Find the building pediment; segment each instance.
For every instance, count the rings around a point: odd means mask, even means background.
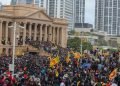
[[[37,11],[32,13],[31,13],[26,16],[26,18],[37,19],[38,21],[38,19],[42,20],[53,21],[53,19],[51,18],[46,14],[42,11]]]
[[[9,6],[4,6],[4,8],[3,12],[6,12],[4,13],[8,12],[11,13],[10,17],[11,16],[12,17],[25,18],[29,18],[39,20],[53,21],[53,19],[51,18],[45,13],[43,8],[39,8],[31,5],[18,5],[14,6],[8,5]],[[8,13],[7,14],[6,16],[9,16]]]

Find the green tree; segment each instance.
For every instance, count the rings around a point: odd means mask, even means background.
[[[67,41],[69,47],[74,49],[78,49],[80,45],[80,39],[77,37],[73,38],[68,39],[68,43]]]
[[[67,41],[68,45],[67,43],[68,47],[69,47],[75,50],[76,51],[80,51],[81,42],[80,38],[76,37],[74,38],[68,39],[68,43]],[[92,50],[92,45],[88,42],[82,42],[82,46],[83,50],[87,50],[85,49],[89,50]]]
[[[71,35],[74,35],[75,34],[75,30],[73,30],[69,31],[70,36]]]
[[[92,47],[91,43],[87,42],[83,42],[83,50],[87,50],[85,49],[89,50],[92,50],[93,49],[93,45]]]
[[[108,42],[103,39],[99,39],[98,41],[98,45],[101,46],[107,46],[108,43],[106,43]]]

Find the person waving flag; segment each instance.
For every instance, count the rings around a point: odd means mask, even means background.
[[[110,73],[109,78],[109,80],[111,80],[115,78],[117,74],[118,68],[116,68]]]
[[[59,63],[60,59],[59,60],[59,56],[56,57],[50,61],[50,67],[52,67],[58,63]]]

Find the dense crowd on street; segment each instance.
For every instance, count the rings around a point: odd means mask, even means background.
[[[120,86],[120,59],[119,54],[116,50],[116,52],[111,52],[110,50],[106,50],[106,52],[109,52],[109,55],[100,54],[100,50],[98,49],[92,50],[88,52],[88,50],[78,59],[74,58],[74,56],[73,52],[76,52],[68,48],[63,48],[54,44],[50,42],[49,42],[30,41],[26,44],[30,44],[30,45],[39,49],[42,49],[49,53],[50,53],[51,56],[49,57],[44,56],[34,55],[27,53],[21,56],[16,57],[15,60],[15,66],[14,77],[12,74],[9,70],[9,64],[13,63],[12,62],[12,57],[10,56],[4,56],[0,57],[0,86]],[[58,63],[52,67],[50,67],[50,58],[54,58],[59,55],[60,59],[59,63]],[[113,79],[109,79],[109,76],[111,73],[116,67],[118,70]],[[69,57],[70,61],[68,62],[66,62],[66,58],[68,55],[68,51],[69,53]]]

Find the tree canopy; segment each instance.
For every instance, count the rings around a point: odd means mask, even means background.
[[[76,51],[80,51],[81,43],[81,39],[77,37],[73,38],[68,39],[68,45],[67,43],[68,47],[69,47],[75,50]],[[82,46],[83,50],[87,50],[85,49],[89,50],[92,50],[92,45],[88,42],[86,42],[82,41]]]

